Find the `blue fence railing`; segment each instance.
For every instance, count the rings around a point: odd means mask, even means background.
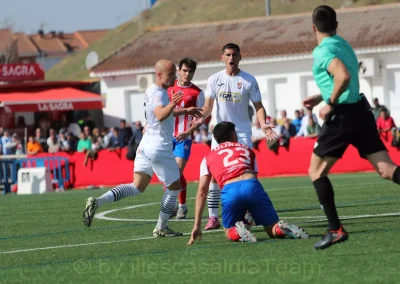
[[[65,182],[70,181],[70,171],[69,162],[68,158],[64,157],[59,157],[55,156],[35,158],[12,158],[8,159],[4,155],[0,161],[0,183],[4,185],[4,193],[11,192],[11,185],[18,183],[18,169],[23,168],[46,167],[52,175],[52,179],[57,182],[59,188],[64,188]]]

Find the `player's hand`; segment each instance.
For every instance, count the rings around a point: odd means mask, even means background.
[[[195,226],[192,231],[190,241],[189,239],[188,245],[192,245],[198,237],[198,241],[201,242],[202,236],[202,232],[200,227],[197,227]]]
[[[307,109],[311,109],[317,105],[322,101],[322,96],[320,95],[313,95],[315,96],[311,96],[303,100],[303,104]]]
[[[186,132],[181,132],[183,133],[179,133],[176,137],[176,140],[179,142],[181,142],[185,140],[190,137],[190,133]]]
[[[172,96],[172,101],[175,105],[179,103],[182,99],[183,97],[183,93],[178,91],[177,93],[173,93]]]
[[[195,117],[190,123],[190,127],[197,126],[201,125],[204,121],[204,117],[198,117],[200,118]]]
[[[202,109],[197,107],[190,107],[187,109],[187,113],[192,116],[197,118],[201,118],[202,116]]]
[[[271,141],[273,140],[277,140],[279,137],[279,135],[274,131],[272,126],[268,124],[265,124],[261,126],[261,127],[266,137],[266,139]]]
[[[327,120],[333,111],[333,110],[332,106],[328,105],[324,106],[324,107],[320,109],[319,114],[320,118],[324,120],[325,121]]]

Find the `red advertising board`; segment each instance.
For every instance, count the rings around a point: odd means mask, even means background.
[[[0,81],[10,82],[13,81],[19,81],[40,80],[44,80],[45,76],[45,72],[44,71],[39,64],[36,63],[32,64],[0,64]]]

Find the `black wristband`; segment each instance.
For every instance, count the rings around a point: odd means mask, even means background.
[[[333,104],[331,100],[329,97],[327,104],[333,107],[334,106],[334,102]]]

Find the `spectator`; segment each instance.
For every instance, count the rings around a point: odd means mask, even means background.
[[[378,133],[380,133],[381,138],[385,140],[386,141],[388,141],[388,135],[392,130],[393,128],[395,131],[396,127],[396,126],[392,117],[390,116],[385,108],[381,108],[380,113],[379,111],[379,116],[376,122],[377,123],[377,127]]]
[[[124,119],[120,121],[120,126],[119,135],[120,135],[123,142],[123,147],[127,146],[129,141],[133,134],[132,128],[126,125],[126,119],[125,121]]]
[[[309,123],[309,118],[312,117],[315,123],[318,124],[318,122],[317,118],[312,112],[312,110],[308,109],[307,110],[307,114],[302,117],[302,120],[300,129],[296,135],[297,137],[302,136],[306,136],[310,133],[307,132],[307,130]],[[300,114],[301,116],[301,112],[300,110]]]
[[[304,109],[300,109],[299,111],[300,115],[301,120],[304,116],[306,114],[304,113]]]
[[[7,149],[8,154],[13,155],[19,155],[23,154],[23,148],[21,144],[17,134],[15,133],[14,133],[11,138],[11,141],[7,143],[6,144],[5,146]]]
[[[83,153],[85,153],[84,164],[86,167],[89,158],[91,158],[93,161],[96,157],[97,153],[93,154],[95,153],[91,150],[92,148],[92,143],[90,139],[88,138],[84,132],[82,132],[80,136],[80,139],[78,143],[77,151]]]
[[[43,150],[43,149],[42,145],[35,139],[34,140],[33,136],[29,136],[29,141],[27,144],[27,154],[30,155],[34,155],[45,152]]]
[[[68,152],[70,148],[69,142],[66,136],[64,131],[61,131],[59,135],[59,139],[60,149],[62,151]]]
[[[302,120],[300,116],[300,112],[299,110],[295,110],[295,119],[293,119],[292,123],[294,126],[297,134],[299,131],[301,126]]]
[[[12,142],[12,138],[10,136],[8,131],[6,130],[5,130],[2,137],[1,136],[0,140],[2,147],[2,154],[5,155],[9,155],[11,154],[11,150],[8,146],[8,144]]]
[[[56,153],[60,151],[60,144],[56,136],[54,129],[51,128],[49,131],[49,137],[47,140],[48,152],[51,153]]]
[[[206,144],[210,146],[211,146],[211,142],[212,138],[208,131],[209,130],[204,128],[199,131],[201,131],[202,139],[202,143]]]
[[[84,126],[83,131],[88,139],[92,140],[92,131],[90,127],[88,126]]]
[[[296,135],[296,131],[295,127],[291,122],[290,124],[290,120],[286,118],[284,121],[279,134],[280,136],[280,146],[283,146],[288,149],[289,147],[290,142],[290,138]]]
[[[321,131],[321,128],[318,123],[316,123],[312,116],[309,115],[308,118],[307,135],[306,137],[309,138],[317,138]]]
[[[67,133],[68,150],[65,151],[73,152],[77,150],[77,140],[75,136],[71,133]]]
[[[81,129],[79,125],[76,121],[77,120],[74,120],[68,125],[67,132],[72,134],[73,135],[78,138],[79,136],[80,138]]]
[[[92,139],[92,149],[93,151],[97,151],[102,149],[102,137],[101,137],[99,128],[94,128],[92,132],[91,141]]]
[[[77,150],[78,152],[82,152],[85,153],[90,150],[91,150],[92,143],[90,139],[88,138],[84,132],[81,132],[80,137],[80,139],[78,143]]]
[[[39,128],[37,128],[35,132],[35,140],[39,143],[40,143],[42,148],[44,152],[47,152],[47,141],[46,139],[42,133],[41,129]]]
[[[27,127],[27,126],[25,122],[25,117],[21,116],[18,116],[17,121],[17,125],[15,125],[19,128],[22,128]]]
[[[90,131],[88,132],[90,132],[95,128],[95,124],[92,120],[90,115],[86,115],[83,120],[82,126],[85,127],[85,126],[89,127]]]
[[[386,106],[382,105],[380,105],[378,98],[374,98],[373,102],[375,107],[374,107],[372,111],[374,115],[376,121],[379,118],[380,114],[380,113],[382,109],[386,111],[388,116],[390,116],[390,112],[388,108]]]
[[[277,124],[282,125],[284,124],[285,119],[289,119],[287,118],[287,114],[286,110],[282,110],[280,114],[281,116],[281,117],[278,121],[277,119]]]
[[[258,120],[256,120],[255,123],[252,128],[252,138],[253,148],[258,150],[259,143],[265,138],[265,135],[262,129],[261,128],[260,124]]]
[[[135,122],[135,126],[138,130],[139,128],[142,133],[143,133],[144,126],[143,128],[141,121],[140,122],[139,120]]]
[[[194,136],[194,143],[201,143],[202,141],[202,136],[199,130],[197,129],[196,129],[193,134]]]
[[[108,147],[110,140],[111,136],[108,134],[110,133],[108,128],[106,127],[104,127],[101,132],[102,140],[102,148],[104,149],[108,148]]]
[[[0,138],[3,137],[4,133],[4,131],[3,127],[0,126]]]
[[[112,133],[108,147],[109,151],[113,151],[118,150],[124,147],[122,137],[119,132],[119,128],[118,127],[114,127]]]

